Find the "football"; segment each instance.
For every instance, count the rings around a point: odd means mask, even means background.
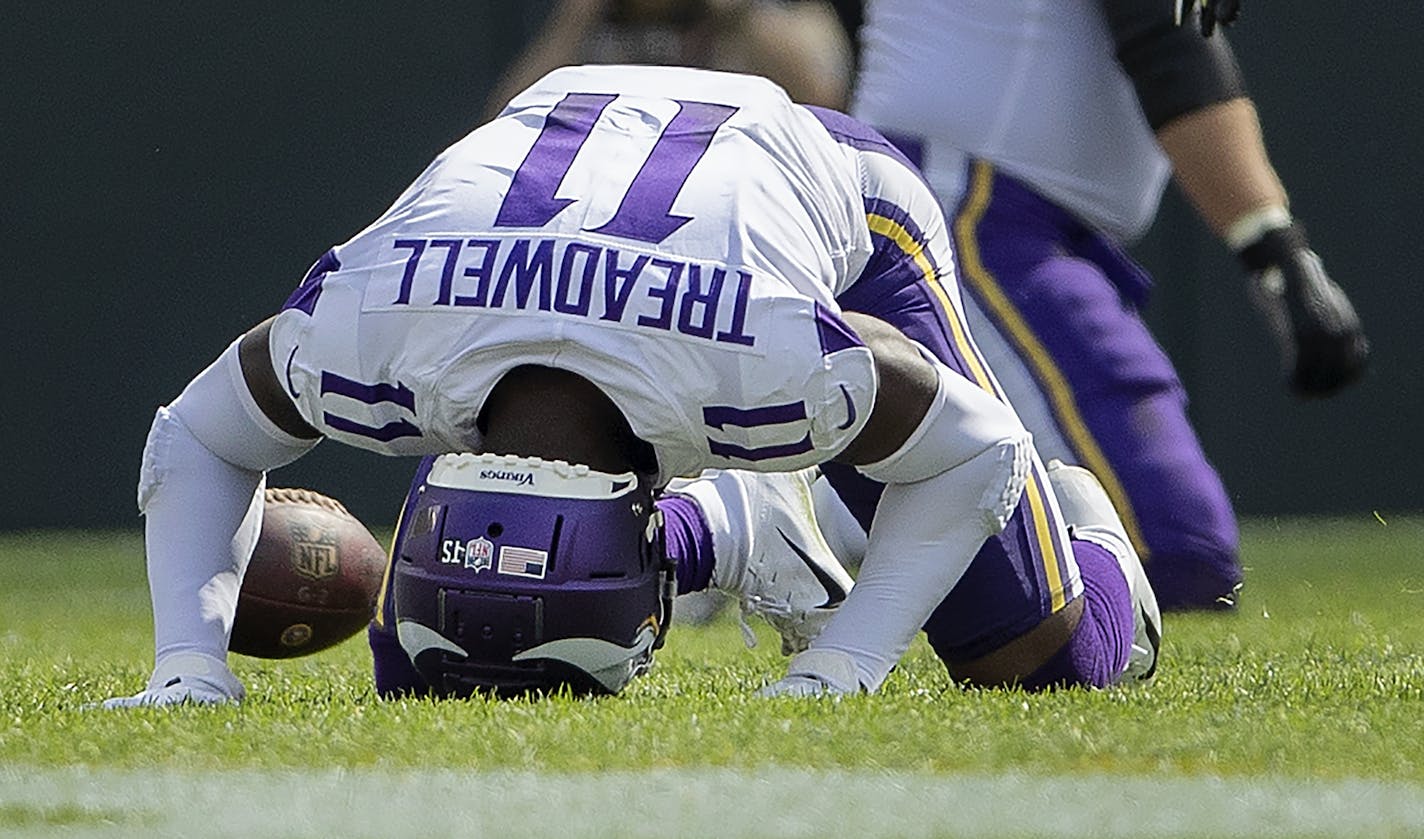
[[[302,656],[333,646],[365,628],[373,613],[386,562],[385,550],[364,525],[335,500],[311,490],[278,488],[266,490],[262,529],[242,584],[229,650],[248,656],[273,659]]]

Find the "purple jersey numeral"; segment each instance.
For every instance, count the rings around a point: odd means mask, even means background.
[[[364,383],[344,377],[330,371],[322,371],[320,392],[323,396],[330,394],[341,396],[369,405],[384,403],[393,404],[413,415],[417,414],[414,393],[401,383]],[[323,411],[323,422],[331,428],[385,442],[404,437],[421,437],[422,433],[418,426],[403,417],[378,427],[369,426],[328,411]]]
[[[680,110],[667,125],[627,189],[616,213],[604,224],[589,231],[651,243],[661,242],[693,218],[671,213],[672,205],[695,167],[709,147],[717,130],[738,110],[733,106],[676,100]],[[558,198],[555,194],[603,110],[617,97],[605,94],[569,93],[550,112],[538,137],[516,172],[494,223],[496,227],[541,227],[577,199]]]
[[[705,426],[721,431],[728,426],[746,429],[789,424],[799,424],[807,418],[806,403],[799,402],[749,408],[730,406],[703,406],[703,417]],[[754,462],[796,455],[811,451],[814,447],[807,432],[799,439],[780,444],[757,447],[749,447],[708,437],[709,450],[712,454],[727,458]]]
[[[494,223],[495,227],[541,227],[575,200],[555,198],[555,193],[601,113],[617,96],[571,92],[550,111],[539,135],[515,174]]]
[[[409,304],[411,289],[418,265],[426,247],[426,242],[422,239],[396,239],[393,247],[400,249],[410,249],[411,253],[407,259],[398,296],[395,303],[402,304]]]
[[[715,132],[736,112],[736,108],[722,105],[676,100],[681,108],[666,127],[630,186],[613,218],[593,231],[651,243],[661,242],[693,218],[671,214],[671,207],[692,171],[710,146]]]

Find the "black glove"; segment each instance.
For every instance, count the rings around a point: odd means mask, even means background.
[[[1267,232],[1238,253],[1242,262],[1252,274],[1251,295],[1279,344],[1292,391],[1303,397],[1325,397],[1360,378],[1367,365],[1370,348],[1355,310],[1344,291],[1329,278],[1318,255],[1309,246],[1303,229],[1297,224]]]

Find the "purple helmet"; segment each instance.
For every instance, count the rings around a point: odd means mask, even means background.
[[[405,505],[395,547],[391,586],[397,639],[419,673],[438,695],[467,696],[477,691],[506,696],[568,688],[577,694],[614,693],[651,665],[653,651],[662,645],[675,585],[674,569],[665,557],[660,520],[647,489],[632,472],[616,476],[560,461],[487,454],[448,454],[423,460]]]

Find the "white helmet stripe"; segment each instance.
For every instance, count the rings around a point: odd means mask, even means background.
[[[429,627],[411,620],[397,621],[397,635],[400,645],[413,662],[419,653],[431,649],[436,649],[468,657],[468,652]]]
[[[632,647],[624,647],[601,639],[582,637],[553,640],[514,655],[513,660],[518,661],[537,658],[551,659],[566,662],[591,675],[610,691],[617,692],[631,677],[634,663],[651,650],[657,634],[651,625],[645,625],[639,632]]]

